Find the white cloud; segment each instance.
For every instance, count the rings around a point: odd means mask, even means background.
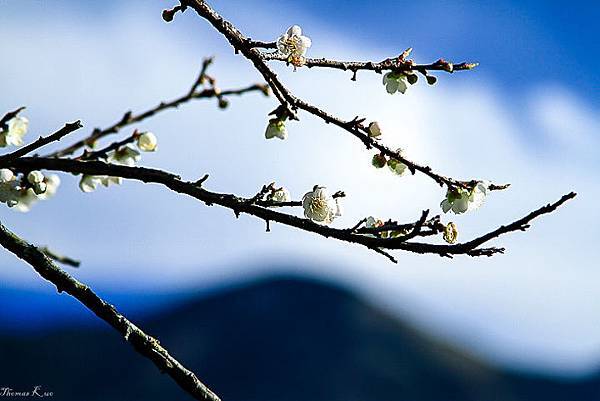
[[[598,157],[596,152],[588,151],[599,144],[600,136],[600,114],[575,94],[563,87],[555,86],[547,86],[539,88],[531,94],[530,107],[532,119],[537,129],[549,143],[549,144],[562,149],[566,148],[573,152],[583,153],[583,156],[593,157],[597,161]]]
[[[257,265],[293,260],[305,263],[307,272],[335,277],[356,287],[382,304],[471,349],[505,363],[561,370],[588,368],[600,358],[600,335],[595,326],[600,276],[589,255],[600,233],[594,200],[598,198],[597,150],[597,114],[573,93],[556,87],[533,93],[529,108],[517,109],[490,84],[471,85],[465,77],[442,75],[434,88],[421,82],[404,96],[386,94],[378,75],[362,73],[354,84],[347,73],[299,69],[295,74],[280,64],[281,77],[303,97],[348,119],[360,114],[381,122],[386,128],[384,142],[404,147],[412,158],[429,163],[437,170],[461,178],[486,178],[514,184],[510,191],[493,194],[480,213],[450,218],[458,223],[463,240],[520,216],[574,188],[581,196],[559,212],[535,222],[529,234],[517,233],[496,242],[508,248],[507,255],[486,259],[457,258],[451,261],[432,256],[399,255],[398,267],[367,251],[275,225],[265,234],[263,223],[244,215],[237,221],[231,211],[208,207],[156,187],[132,183],[91,194],[80,194],[74,178],[66,176],[55,200],[38,204],[28,216],[5,212],[2,222],[25,236],[85,261],[77,276],[93,284],[115,287],[141,286],[174,288],[255,274]],[[260,80],[248,63],[234,56],[225,41],[189,13],[168,26],[159,19],[160,5],[133,14],[124,4],[122,11],[109,14],[101,26],[79,23],[66,6],[50,18],[9,10],[16,15],[0,25],[0,41],[0,54],[12,54],[15,62],[0,64],[0,74],[9,77],[0,100],[0,110],[27,104],[34,134],[49,132],[66,121],[82,118],[88,127],[109,125],[129,108],[140,110],[182,93],[190,84],[203,55],[218,54],[213,71],[223,88]],[[196,102],[139,125],[159,135],[160,151],[144,158],[143,164],[163,167],[193,179],[211,173],[207,188],[250,195],[272,179],[287,186],[297,198],[316,183],[347,191],[346,214],[339,224],[348,225],[369,214],[408,220],[416,218],[424,206],[437,213],[444,192],[423,176],[399,177],[370,167],[370,156],[356,139],[303,113],[301,123],[288,123],[288,141],[265,141],[262,134],[275,103],[256,94],[232,99],[230,110],[220,113],[213,102]],[[320,31],[313,24],[310,32],[319,55],[332,51],[347,58],[382,58],[383,49],[339,48],[341,34]],[[26,286],[33,276],[10,257],[2,253],[2,280]],[[535,147],[548,134],[562,145],[540,154]],[[20,19],[25,14],[43,23],[24,25]]]

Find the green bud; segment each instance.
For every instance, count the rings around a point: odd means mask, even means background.
[[[418,76],[415,74],[406,74],[408,82],[412,85],[414,85],[418,80]]]
[[[173,10],[163,10],[162,13],[162,17],[165,22],[170,22],[173,20],[174,16],[174,14]]]
[[[390,159],[387,164],[388,164],[389,169],[395,174],[401,176],[405,174],[407,169],[407,166],[403,163],[398,160],[394,159]]]
[[[427,82],[429,85],[433,85],[437,82],[437,78],[436,77],[431,75],[427,75],[426,78]]]
[[[372,159],[372,165],[377,168],[382,168],[386,165],[387,161],[386,157],[384,155],[380,154],[375,154]]]

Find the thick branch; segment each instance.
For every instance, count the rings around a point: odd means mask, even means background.
[[[388,238],[371,237],[359,234],[349,229],[340,229],[318,224],[312,221],[255,204],[251,198],[244,198],[231,194],[225,194],[208,191],[194,183],[182,181],[179,176],[159,170],[139,167],[130,167],[110,164],[98,161],[81,161],[70,159],[40,158],[22,158],[9,161],[0,167],[14,167],[20,169],[42,169],[102,176],[117,176],[129,179],[133,179],[148,183],[156,183],[161,184],[176,192],[191,196],[209,205],[216,204],[231,209],[237,215],[244,213],[257,217],[268,222],[276,222],[326,237],[361,245],[374,250],[379,249],[395,249],[419,253],[429,253],[447,256],[454,254],[466,254],[472,256],[488,255],[503,251],[503,248],[492,248],[486,253],[479,252],[477,247],[490,240],[509,232],[521,230],[523,226],[536,217],[554,210],[567,200],[575,197],[574,193],[567,194],[558,202],[542,208],[511,224],[470,242],[448,245],[443,245],[405,241],[404,237]],[[419,226],[425,226],[426,215],[419,220]]]
[[[93,292],[91,288],[78,281],[57,266],[46,257],[42,251],[21,239],[0,223],[0,244],[18,257],[31,265],[38,274],[55,285],[59,292],[65,292],[74,297],[97,316],[106,322],[116,330],[141,354],[149,359],[162,371],[170,375],[179,385],[183,389],[193,396],[196,400],[209,401],[219,401],[218,397],[209,389],[189,370],[168,353],[166,349],[160,345],[158,340],[144,332],[116,310],[114,306],[106,302]]]

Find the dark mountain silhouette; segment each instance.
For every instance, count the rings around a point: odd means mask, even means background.
[[[251,283],[183,304],[139,323],[144,329],[157,337],[173,354],[194,371],[226,401],[491,401],[498,400],[587,401],[600,400],[600,377],[572,381],[520,375],[495,369],[429,338],[371,306],[349,292],[320,282],[288,278],[274,278]],[[0,387],[9,386],[16,390],[30,388],[37,384],[54,393],[53,401],[93,401],[186,400],[191,399],[148,361],[136,353],[109,327],[86,327],[16,336],[0,335]]]

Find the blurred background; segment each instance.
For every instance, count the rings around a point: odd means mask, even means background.
[[[442,217],[457,223],[462,241],[514,220],[574,189],[580,196],[555,213],[535,221],[528,233],[515,233],[494,241],[508,253],[490,258],[421,256],[399,253],[397,266],[368,250],[275,225],[266,233],[262,221],[178,196],[157,186],[128,182],[86,195],[77,188],[78,178],[65,174],[55,199],[39,203],[26,215],[4,208],[0,213],[1,222],[28,240],[81,260],[81,268],[68,270],[144,328],[226,400],[600,400],[600,272],[594,251],[600,235],[599,212],[594,202],[599,198],[600,86],[597,20],[600,8],[595,2],[476,1],[214,1],[210,4],[253,39],[274,40],[290,26],[298,23],[313,42],[308,56],[350,60],[382,60],[412,47],[415,61],[479,61],[475,71],[438,75],[438,83],[431,87],[421,81],[404,95],[387,95],[378,74],[362,72],[354,83],[347,72],[274,66],[283,81],[301,97],[346,119],[359,115],[382,123],[385,143],[405,148],[408,156],[452,177],[513,183],[509,190],[491,194],[482,209],[470,214]],[[159,14],[175,2],[145,1],[4,0],[0,2],[0,114],[26,104],[31,139],[53,132],[65,122],[81,119],[86,127],[65,143],[119,120],[126,110],[142,111],[186,93],[196,77],[204,56],[216,56],[210,71],[222,90],[262,81],[249,62],[235,55],[223,37],[190,10],[166,25]],[[123,137],[136,129],[153,131],[159,137],[159,152],[144,155],[140,165],[163,168],[194,180],[209,172],[208,189],[250,196],[271,180],[288,187],[296,200],[316,184],[345,191],[344,216],[333,225],[346,227],[369,215],[413,222],[425,207],[437,213],[445,192],[424,176],[398,177],[370,166],[371,155],[354,138],[305,114],[289,125],[287,141],[263,139],[269,113],[277,100],[254,93],[230,100],[227,110],[219,110],[215,100],[197,100],[122,131]],[[42,384],[58,400],[186,399],[186,395],[72,298],[59,294],[12,254],[0,252],[0,385],[19,390]]]

